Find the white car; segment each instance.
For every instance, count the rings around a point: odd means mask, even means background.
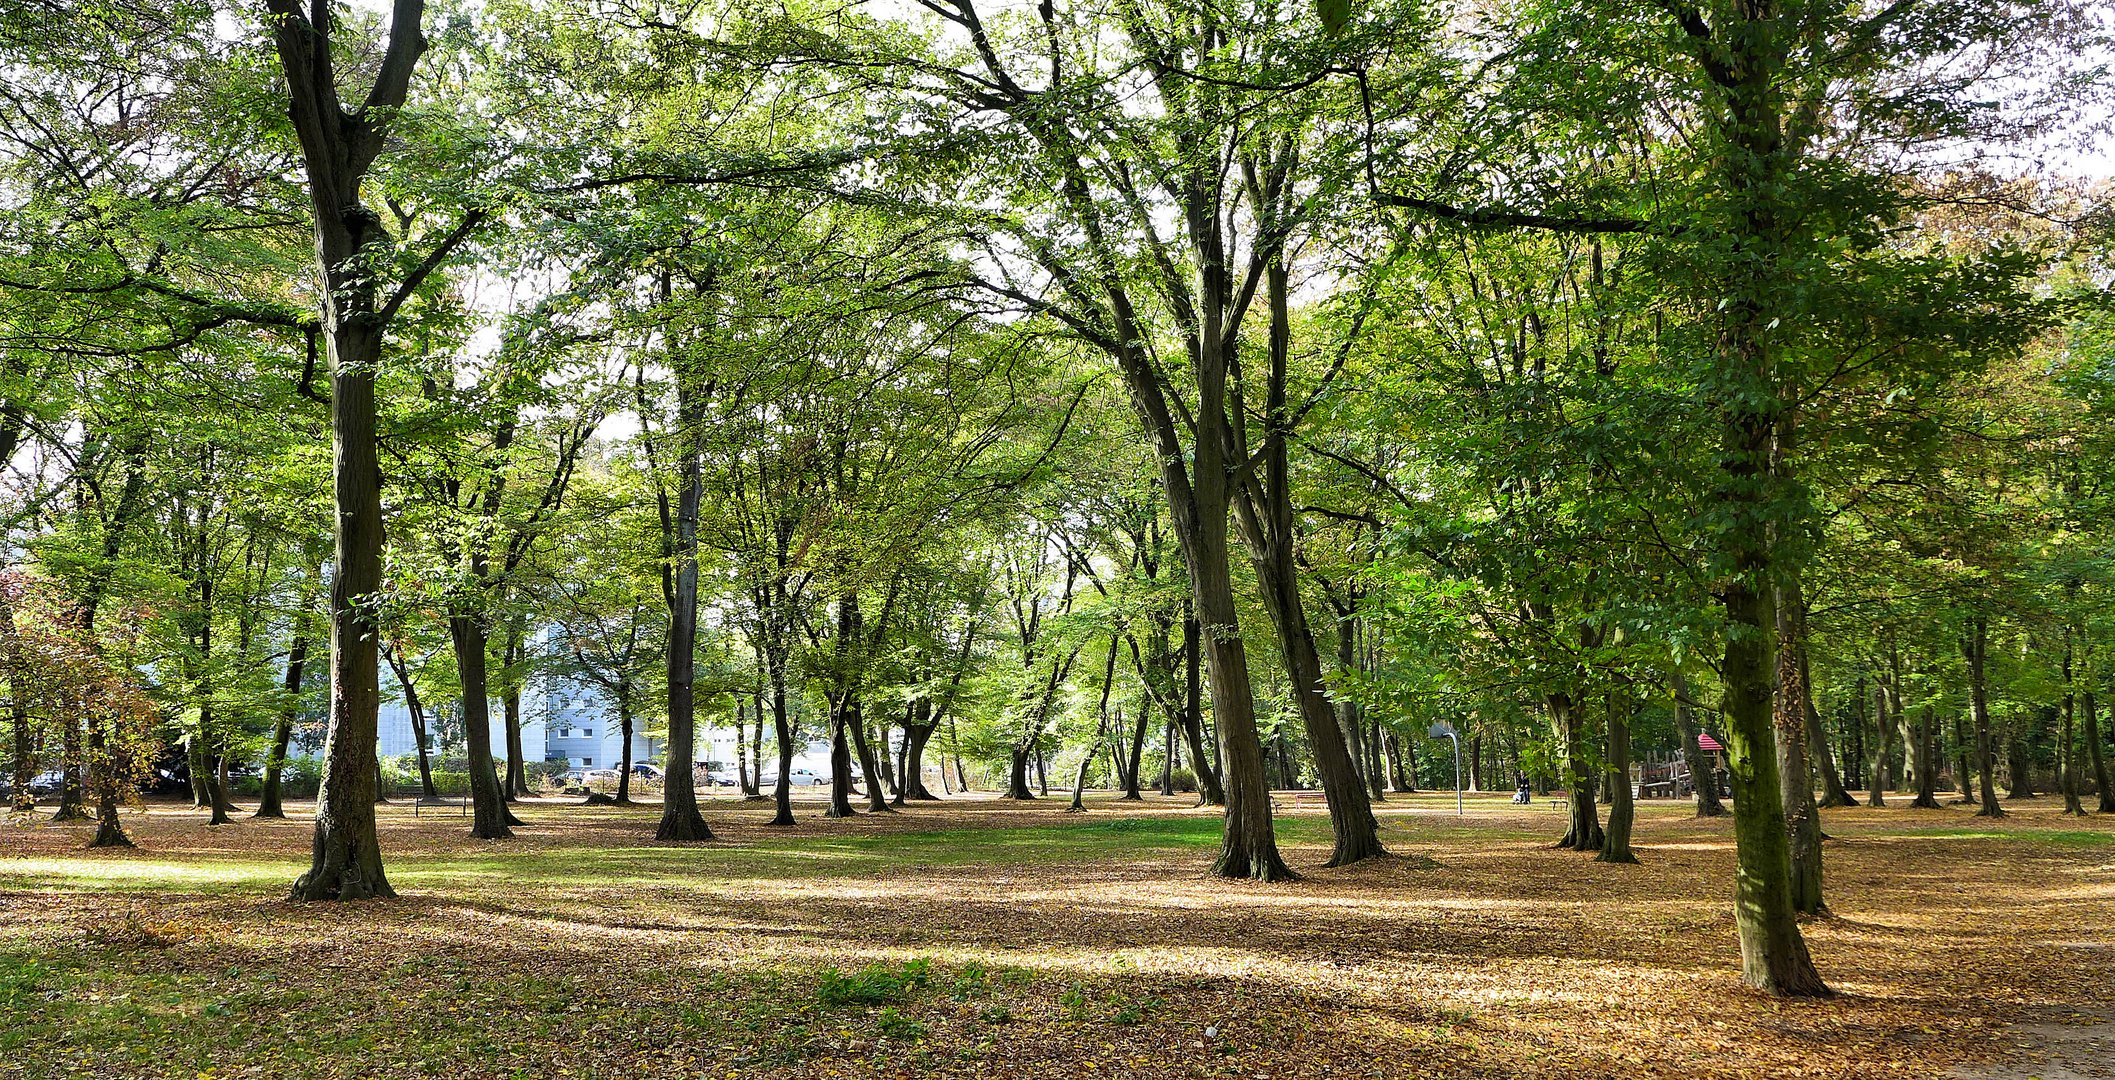
[[[806,769],[795,769],[788,776],[789,786],[828,786],[829,778]],[[776,773],[764,775],[759,782],[762,787],[773,788],[777,786],[779,778]]]

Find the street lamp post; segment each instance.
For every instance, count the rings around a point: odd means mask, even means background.
[[[1445,737],[1452,741],[1454,753],[1457,803],[1457,816],[1463,816],[1462,772],[1460,739],[1458,733],[1449,722],[1441,721],[1432,724],[1428,730],[1428,736],[1434,739]]]

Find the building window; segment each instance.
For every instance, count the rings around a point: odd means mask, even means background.
[[[591,737],[593,736],[593,730],[590,728],[581,729],[580,736],[584,738]]]
[[[594,762],[592,757],[582,757],[580,760],[580,764],[584,767],[592,767]]]

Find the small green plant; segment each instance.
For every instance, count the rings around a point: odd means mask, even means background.
[[[903,1041],[915,1040],[924,1036],[927,1030],[926,1025],[905,1015],[892,1006],[883,1008],[876,1020],[876,1027],[880,1034],[886,1037]]]
[[[988,992],[990,980],[989,971],[982,965],[973,961],[963,967],[952,983],[951,990],[953,998],[958,1001],[963,1001],[980,996]]]
[[[986,1007],[981,1013],[980,1018],[984,1023],[992,1025],[1003,1024],[1011,1021],[1012,1015],[1009,1007],[1002,1004],[997,1004]]]
[[[930,962],[924,959],[914,959],[895,969],[880,963],[870,965],[856,973],[847,974],[833,967],[822,972],[817,990],[817,998],[824,1006],[839,1007],[849,1005],[880,1005],[899,1000],[931,983]]]
[[[1069,1017],[1079,1020],[1085,1016],[1087,999],[1086,991],[1078,982],[1068,986],[1058,999]]]
[[[1111,1021],[1119,1025],[1130,1026],[1143,1022],[1146,1016],[1163,1004],[1158,997],[1149,997],[1133,1001],[1112,993],[1110,1000],[1116,1009],[1111,1016]]]

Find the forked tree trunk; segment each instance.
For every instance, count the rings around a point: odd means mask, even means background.
[[[278,56],[290,95],[290,114],[300,141],[314,218],[322,313],[320,335],[326,345],[330,367],[337,547],[332,587],[331,712],[310,868],[294,882],[294,898],[312,900],[394,895],[383,872],[375,825],[378,664],[374,601],[382,586],[383,527],[377,454],[376,374],[381,362],[384,330],[399,304],[454,243],[467,236],[482,215],[473,215],[385,302],[373,269],[388,262],[383,250],[389,242],[376,215],[362,204],[360,185],[387,137],[389,121],[405,101],[415,65],[426,44],[421,29],[424,0],[394,0],[388,34],[373,86],[360,107],[349,113],[339,101],[328,25],[314,25],[300,0],[265,0]]]
[[[1270,314],[1266,414],[1273,418],[1263,435],[1261,481],[1238,485],[1234,505],[1267,613],[1274,624],[1284,666],[1330,814],[1334,845],[1327,866],[1341,866],[1385,855],[1364,777],[1326,693],[1322,665],[1305,608],[1295,556],[1295,517],[1289,467],[1286,382],[1290,351],[1289,276],[1282,258],[1271,258],[1264,269]]]

